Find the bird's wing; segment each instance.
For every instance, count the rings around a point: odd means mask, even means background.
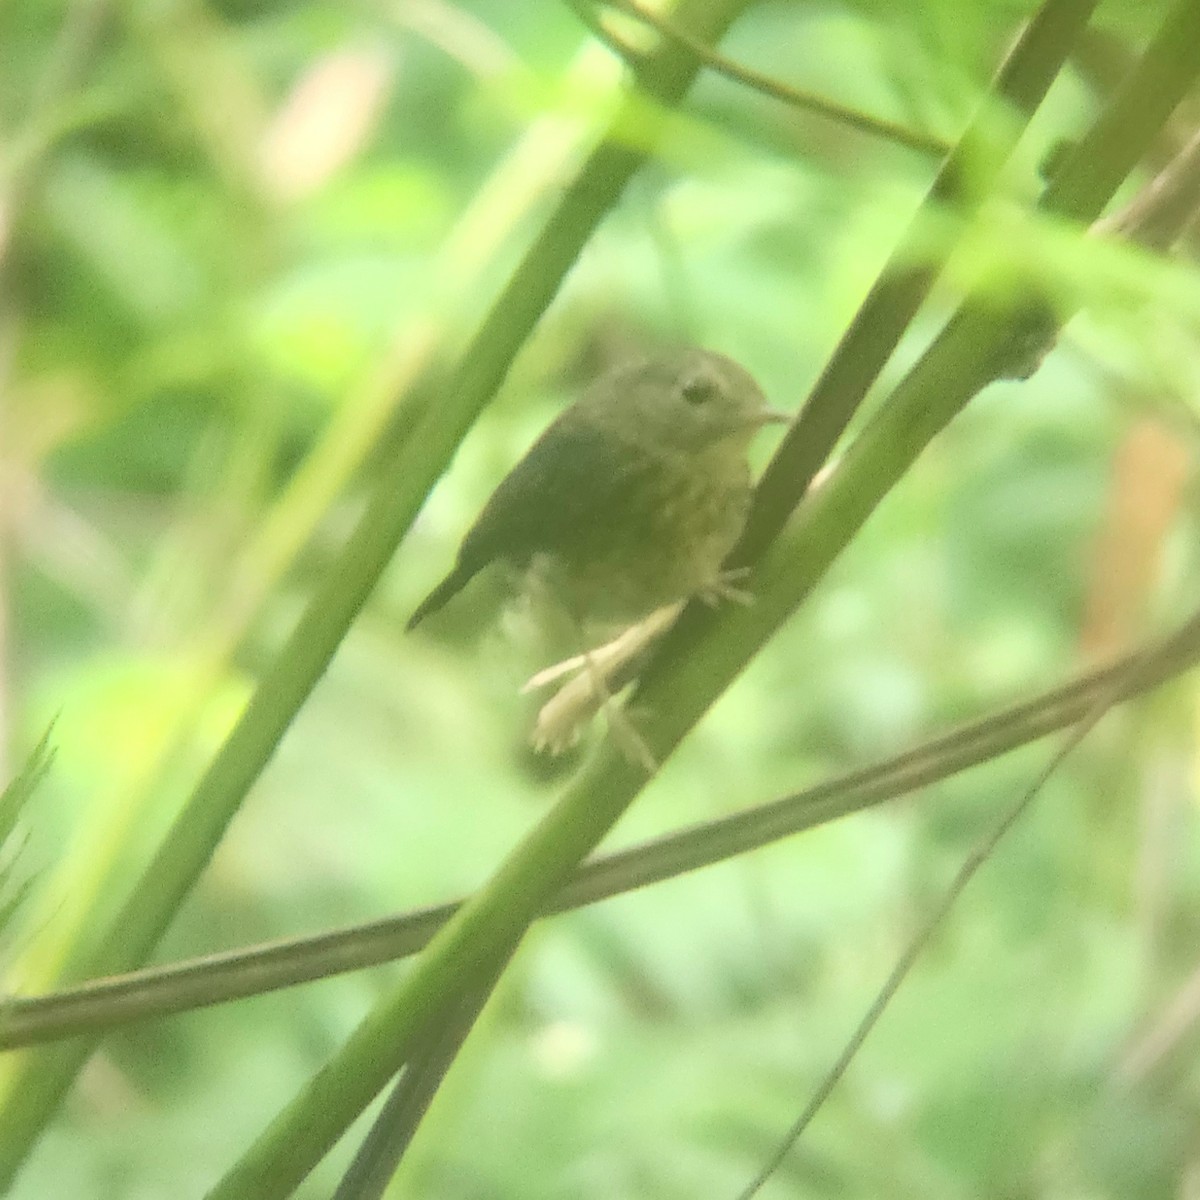
[[[561,553],[574,558],[592,558],[616,537],[628,535],[629,500],[640,492],[639,481],[652,466],[650,457],[607,431],[588,424],[560,421],[551,426],[500,484],[463,542],[461,561],[473,571],[501,556],[519,564],[540,551]]]
[[[496,559],[506,559],[520,567],[538,552],[549,551],[579,563],[597,559],[618,538],[638,536],[636,514],[630,512],[629,499],[640,491],[639,482],[651,461],[648,455],[631,449],[612,434],[583,422],[561,421],[551,425],[495,491],[463,541],[453,570],[422,602],[407,623],[410,630],[440,608],[477,573]]]

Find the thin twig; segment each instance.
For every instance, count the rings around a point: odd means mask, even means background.
[[[950,150],[950,144],[939,137],[910,129],[898,123],[875,117],[827,98],[783,83],[773,77],[737,63],[692,36],[670,20],[627,0],[563,0],[593,34],[629,65],[637,76],[644,67],[647,53],[630,44],[606,24],[598,10],[606,6],[625,13],[655,31],[662,37],[688,50],[704,67],[733,81],[792,107],[895,143],[928,156],[940,158]]]
[[[1200,131],[1197,131],[1188,144],[1121,209],[1093,224],[1092,231],[1100,234],[1119,235],[1150,249],[1164,251],[1170,249],[1200,214]]]
[[[823,1106],[933,937],[980,868],[991,857],[1002,840],[1028,810],[1050,777],[1121,696],[1119,687],[1111,684],[1096,700],[1030,786],[1002,817],[992,831],[969,855],[938,904],[908,943],[890,974],[834,1064],[821,1081],[804,1110],[787,1132],[760,1172],[738,1196],[737,1200],[751,1200],[780,1166]],[[1133,675],[1142,663],[1137,663],[1130,669]]]
[[[900,755],[749,810],[737,812],[588,861],[545,909],[546,915],[573,909],[733,857],[908,793],[1078,722],[1099,695],[1114,687],[1125,701],[1192,668],[1200,659],[1200,611],[1165,638],[1027,701],[963,726]],[[422,949],[459,907],[457,901],[339,930],[206,956],[167,966],[151,967],[42,996],[11,998],[0,1007],[0,1049],[10,1049],[237,999],[403,958]],[[1130,669],[1137,660],[1145,664],[1135,677]]]
[[[342,1178],[332,1200],[381,1200],[429,1106],[515,950],[515,944],[480,972],[475,985],[463,992],[421,1040],[421,1050],[405,1067]]]
[[[1141,1082],[1175,1050],[1183,1040],[1200,1026],[1200,967],[1197,967],[1182,985],[1162,1007],[1155,1017],[1126,1050],[1115,1072],[1115,1083],[1128,1089]]]

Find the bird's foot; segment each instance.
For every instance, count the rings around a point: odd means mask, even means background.
[[[751,568],[746,566],[722,570],[715,578],[704,585],[697,594],[699,599],[710,608],[717,608],[721,602],[732,602],[744,606],[750,606],[754,601],[753,593],[738,586],[738,582],[747,579],[751,573]]]
[[[623,756],[630,765],[644,770],[648,778],[652,778],[658,771],[660,765],[652,749],[637,727],[630,714],[622,707],[613,703],[604,705],[610,735]]]
[[[520,694],[529,694],[572,675],[579,676],[595,671],[607,688],[616,676],[670,626],[682,607],[681,601],[658,609],[605,644],[555,663],[535,673],[520,687]]]
[[[599,711],[604,713],[614,742],[632,765],[640,767],[651,777],[658,772],[658,761],[628,713],[616,702],[609,684],[612,672],[628,658],[634,630],[606,645],[553,665],[536,674],[521,690],[527,692],[572,675],[539,711],[529,739],[535,751],[558,755],[576,744],[587,721]]]

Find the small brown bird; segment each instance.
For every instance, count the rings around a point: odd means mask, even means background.
[[[746,450],[763,424],[789,420],[786,414],[768,408],[757,384],[743,368],[725,356],[698,348],[690,348],[619,367],[601,377],[551,424],[496,489],[462,542],[453,570],[416,609],[406,626],[410,630],[454,596],[479,571],[497,559],[533,573],[581,628],[593,624],[629,624],[674,601],[722,590],[721,564],[743,529],[752,488]]]

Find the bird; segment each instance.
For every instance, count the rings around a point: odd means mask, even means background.
[[[709,597],[727,589],[721,565],[743,530],[752,492],[747,451],[756,432],[768,423],[789,421],[788,414],[770,408],[754,378],[731,357],[699,347],[685,347],[622,363],[596,379],[544,432],[498,485],[463,539],[452,568],[417,607],[406,624],[410,631],[452,599],[476,574],[495,562],[506,562],[549,593],[578,628],[628,626],[662,607],[698,595]]]

